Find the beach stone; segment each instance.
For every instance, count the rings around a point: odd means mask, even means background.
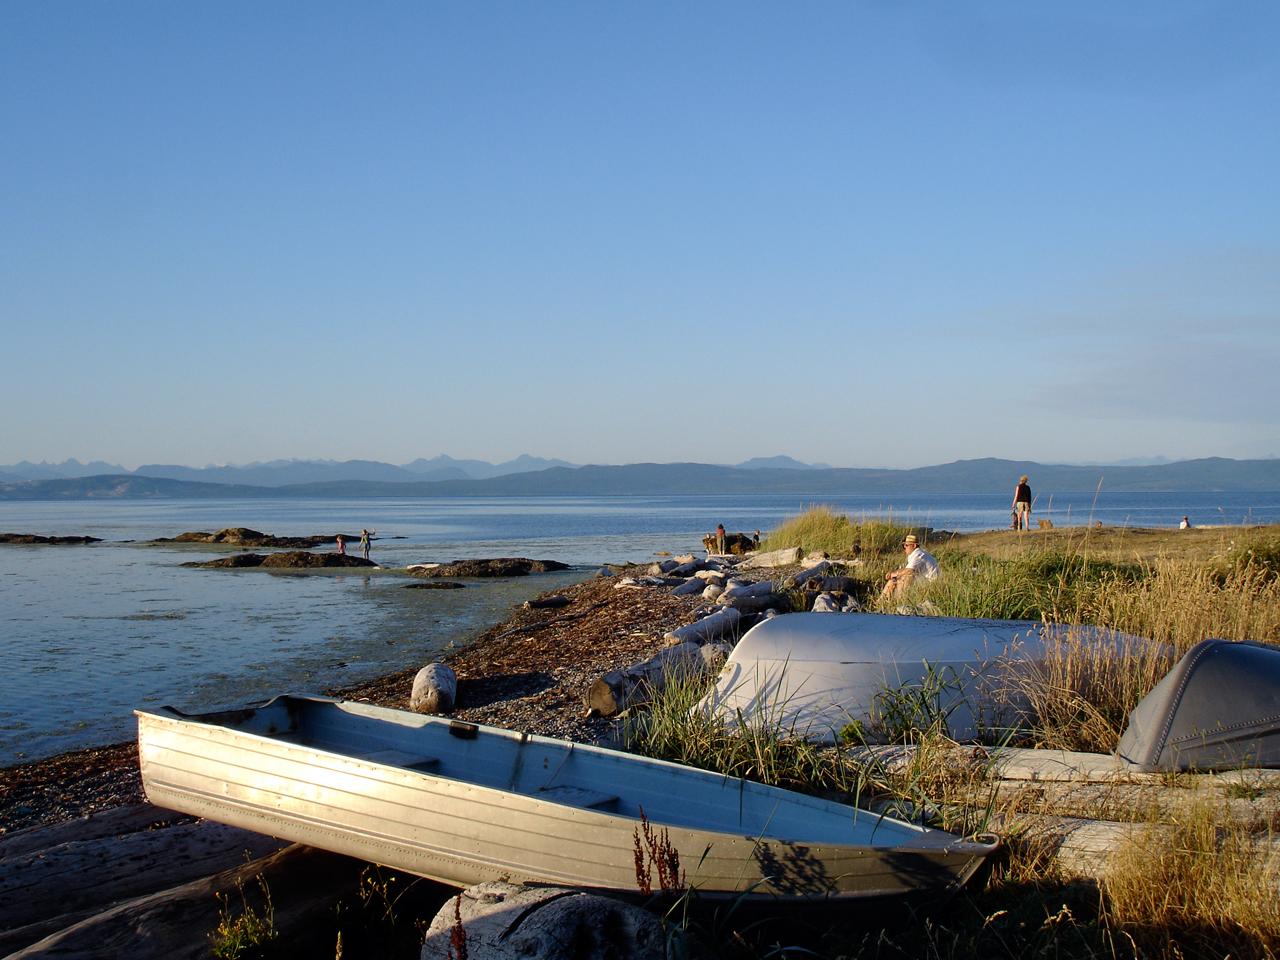
[[[433,919],[425,935],[420,954],[421,960],[452,960],[465,955],[468,960],[665,960],[670,945],[672,955],[680,955],[678,933],[667,928],[660,918],[636,906],[599,895],[561,888],[520,886],[496,880],[466,889],[445,903]]]
[[[457,690],[457,678],[453,669],[442,663],[433,663],[422,668],[415,676],[410,698],[410,710],[421,713],[448,713],[454,708]]]
[[[723,592],[723,587],[715,583],[711,583],[706,586],[701,595],[705,599],[715,601]]]

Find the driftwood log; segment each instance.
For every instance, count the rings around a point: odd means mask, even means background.
[[[669,682],[692,676],[706,669],[697,644],[692,642],[682,642],[664,650],[648,660],[623,669],[606,673],[592,684],[587,695],[587,708],[603,716],[613,716],[633,706],[647,702]]]
[[[275,925],[283,939],[301,935],[333,910],[336,895],[353,888],[364,862],[294,844],[262,859],[168,889],[129,899],[64,928],[11,954],[6,960],[62,960],[113,960],[122,956],[135,960],[202,960],[210,955],[209,935],[219,921],[217,895],[226,895],[238,902],[238,884],[250,898],[255,894],[254,878],[261,875],[271,891]]]
[[[773,568],[795,565],[800,562],[802,554],[801,548],[793,547],[762,553],[749,557],[740,564],[740,569]]]
[[[706,588],[706,582],[695,577],[690,578],[674,588],[672,594],[678,596],[701,594]]]
[[[564,607],[571,603],[570,597],[562,595],[554,595],[552,596],[532,599],[524,602],[523,609],[552,609]]]
[[[410,707],[413,711],[421,713],[449,713],[456,703],[457,679],[453,669],[442,663],[432,663],[419,670],[414,679],[410,700]]]
[[[686,642],[703,643],[726,637],[735,639],[740,625],[741,614],[737,609],[730,608],[719,611],[692,623],[685,625],[667,633],[664,638],[668,643],[675,644]]]
[[[833,565],[827,559],[823,559],[804,570],[789,577],[784,581],[784,585],[791,588],[801,587],[807,582],[816,578],[821,578],[833,569]]]

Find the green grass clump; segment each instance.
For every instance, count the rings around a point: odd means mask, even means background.
[[[259,874],[256,878],[262,901],[260,908],[250,902],[242,882],[238,881],[236,885],[240,901],[240,909],[234,909],[229,895],[220,895],[219,922],[209,936],[211,955],[219,960],[246,960],[271,956],[279,936],[274,923],[274,909],[269,888],[264,878]]]
[[[800,547],[807,553],[824,551],[833,556],[848,556],[858,553],[876,555],[899,552],[905,535],[915,532],[919,537],[928,532],[926,528],[918,528],[888,520],[862,519],[856,522],[826,506],[812,506],[803,513],[785,521],[763,539],[761,549],[766,550]]]

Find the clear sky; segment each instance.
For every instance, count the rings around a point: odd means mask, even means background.
[[[70,458],[201,464],[282,457],[403,460],[440,453],[499,461],[523,452],[581,462],[732,461],[779,452],[842,466],[909,466],[985,455],[1050,461],[1280,454],[1276,377],[1280,348],[1280,5],[1271,2],[1033,3],[621,3],[501,2],[307,3],[0,0],[0,327],[5,361],[0,461]]]

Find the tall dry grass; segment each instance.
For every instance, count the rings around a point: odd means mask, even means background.
[[[1151,823],[1114,853],[1104,886],[1104,918],[1114,930],[1130,935],[1144,956],[1165,958],[1202,957],[1271,960],[1280,952],[1280,860],[1272,849],[1270,836],[1251,834],[1245,827],[1222,820],[1214,806],[1201,803],[1170,823]]]

